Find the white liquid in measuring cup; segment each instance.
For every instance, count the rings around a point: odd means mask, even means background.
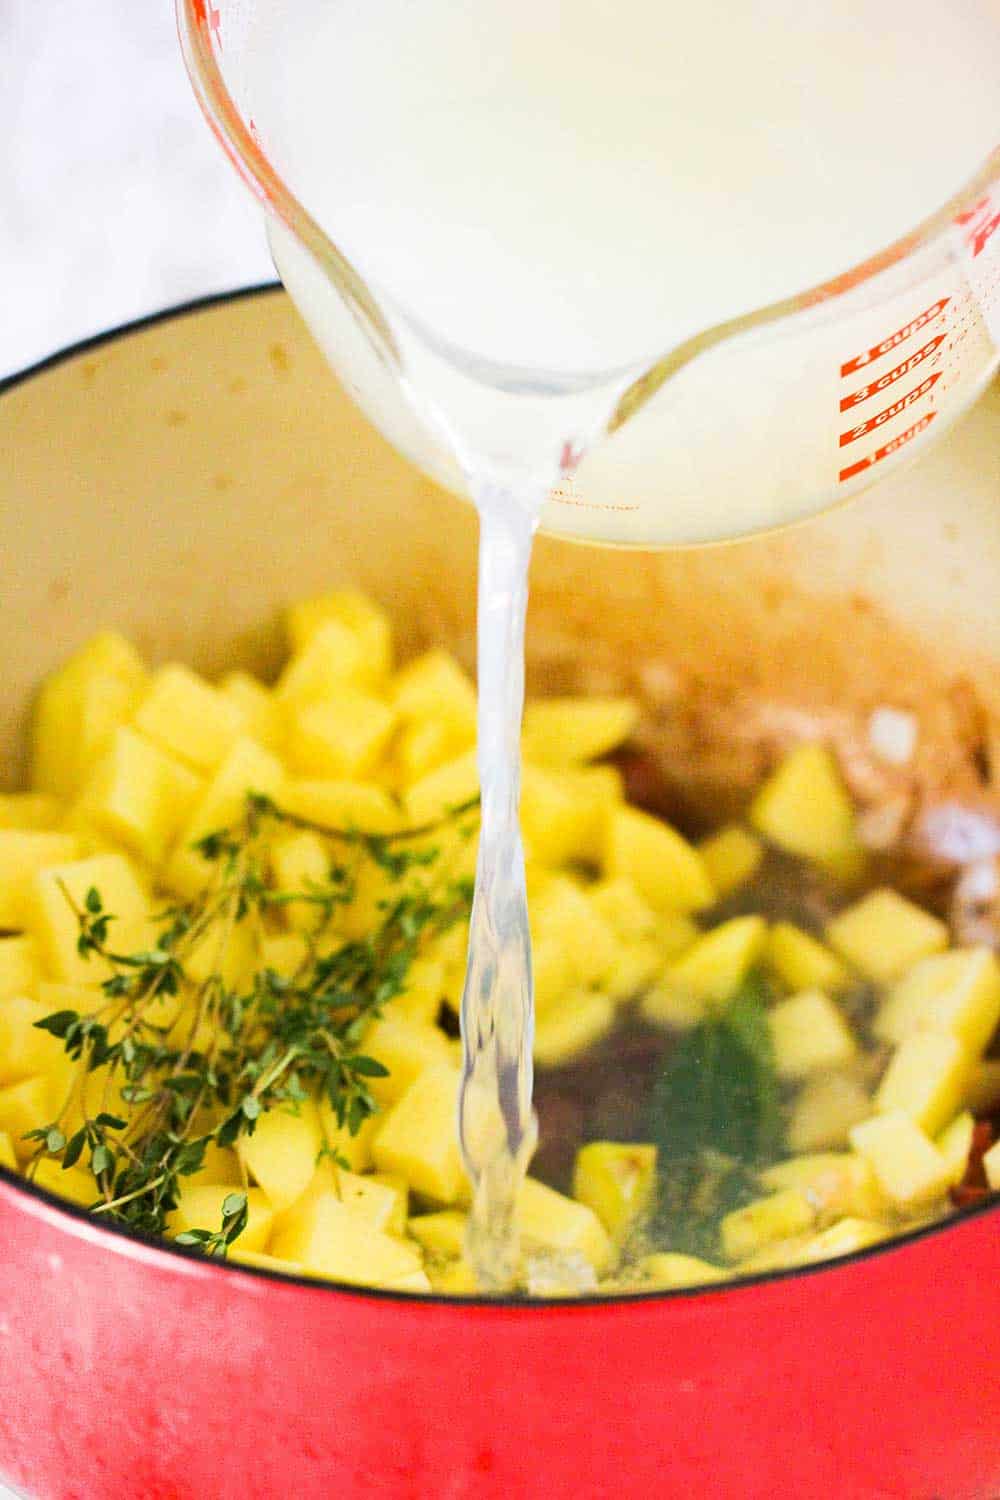
[[[419,424],[428,420],[457,457],[480,508],[480,756],[483,826],[464,1016],[466,1079],[461,1116],[466,1157],[478,1181],[471,1247],[486,1284],[508,1286],[517,1273],[512,1198],[532,1148],[530,962],[517,805],[518,732],[523,680],[523,619],[531,536],[562,451],[581,450],[646,364],[694,333],[824,281],[893,242],[942,205],[984,160],[996,142],[1000,12],[991,0],[763,0],[754,6],[638,0],[276,0],[257,6],[246,84],[256,133],[280,175],[370,286],[401,348],[416,416],[388,407],[389,376],[376,377],[338,299],[305,254],[280,227],[272,240],[282,275],[331,359],[397,443],[427,462]],[[562,528],[617,540],[669,540],[742,531],[788,518],[792,502],[778,485],[744,515],[738,483],[721,485],[711,518],[695,512],[705,497],[680,486],[653,525],[624,504],[617,515]],[[683,463],[684,433],[672,447]]]

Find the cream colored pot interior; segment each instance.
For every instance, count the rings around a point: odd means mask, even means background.
[[[23,774],[23,729],[32,688],[49,668],[96,628],[115,624],[157,659],[181,656],[211,672],[237,661],[266,669],[277,659],[277,609],[291,597],[347,580],[369,589],[392,609],[405,644],[431,636],[472,657],[475,518],[409,468],[367,424],[333,380],[283,293],[234,300],[153,325],[89,350],[9,390],[0,401],[0,597],[3,603],[0,784],[16,785]],[[1000,713],[1000,388],[995,388],[924,462],[837,513],[781,535],[706,551],[640,555],[542,541],[534,565],[529,657],[534,686],[630,684],[647,698],[649,737],[691,767],[704,758],[720,783],[734,743],[765,757],[773,743],[826,723],[846,756],[872,708],[887,703],[916,713],[939,781],[990,788],[994,717]]]

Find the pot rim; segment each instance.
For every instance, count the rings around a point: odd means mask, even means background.
[[[0,1184],[12,1189],[15,1195],[53,1211],[67,1232],[89,1231],[88,1238],[125,1242],[163,1256],[201,1267],[205,1273],[243,1276],[316,1292],[399,1303],[503,1311],[512,1310],[571,1316],[577,1310],[601,1308],[620,1310],[636,1305],[707,1296],[720,1297],[760,1285],[808,1277],[820,1277],[902,1251],[920,1241],[956,1230],[967,1222],[1000,1212],[1000,1194],[989,1197],[982,1203],[955,1210],[948,1218],[920,1227],[852,1253],[821,1262],[733,1277],[723,1282],[660,1290],[545,1300],[516,1294],[497,1297],[447,1295],[442,1293],[404,1292],[297,1275],[206,1257],[197,1250],[110,1223],[102,1223],[91,1213],[0,1165]],[[227,304],[283,291],[280,281],[266,281],[189,299],[112,327],[65,346],[0,379],[0,397],[83,354],[165,322],[205,312]]]

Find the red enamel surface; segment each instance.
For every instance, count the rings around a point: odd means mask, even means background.
[[[0,1180],[0,1473],[39,1500],[329,1500],[329,1496],[492,1500],[704,1497],[723,1500],[996,1500],[1000,1486],[1000,1214],[988,1211],[907,1244],[829,1269],[721,1291],[599,1306],[493,1307],[385,1299],[281,1282],[184,1258],[106,1232]]]

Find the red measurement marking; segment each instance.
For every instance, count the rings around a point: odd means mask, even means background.
[[[937,412],[931,411],[905,431],[878,449],[871,455],[856,462],[840,471],[838,478],[840,482],[847,481],[895,452],[918,435],[927,429],[936,416]]]
[[[1000,226],[1000,211],[993,211],[990,197],[986,196],[971,208],[957,215],[955,221],[960,226],[968,226],[969,231],[965,237],[965,243],[973,259],[979,255]]]
[[[927,378],[891,405],[859,425],[840,434],[839,446],[844,447],[879,427],[899,414],[930,391],[941,377],[940,370]]]
[[[950,296],[944,296],[898,330],[876,345],[849,360],[841,366],[840,375],[845,378],[888,352],[922,329],[941,313],[950,300]]]
[[[884,374],[877,380],[860,387],[851,394],[841,399],[839,408],[842,412],[857,406],[902,378],[922,363],[941,346],[947,335],[942,333],[932,339],[907,359]]]

